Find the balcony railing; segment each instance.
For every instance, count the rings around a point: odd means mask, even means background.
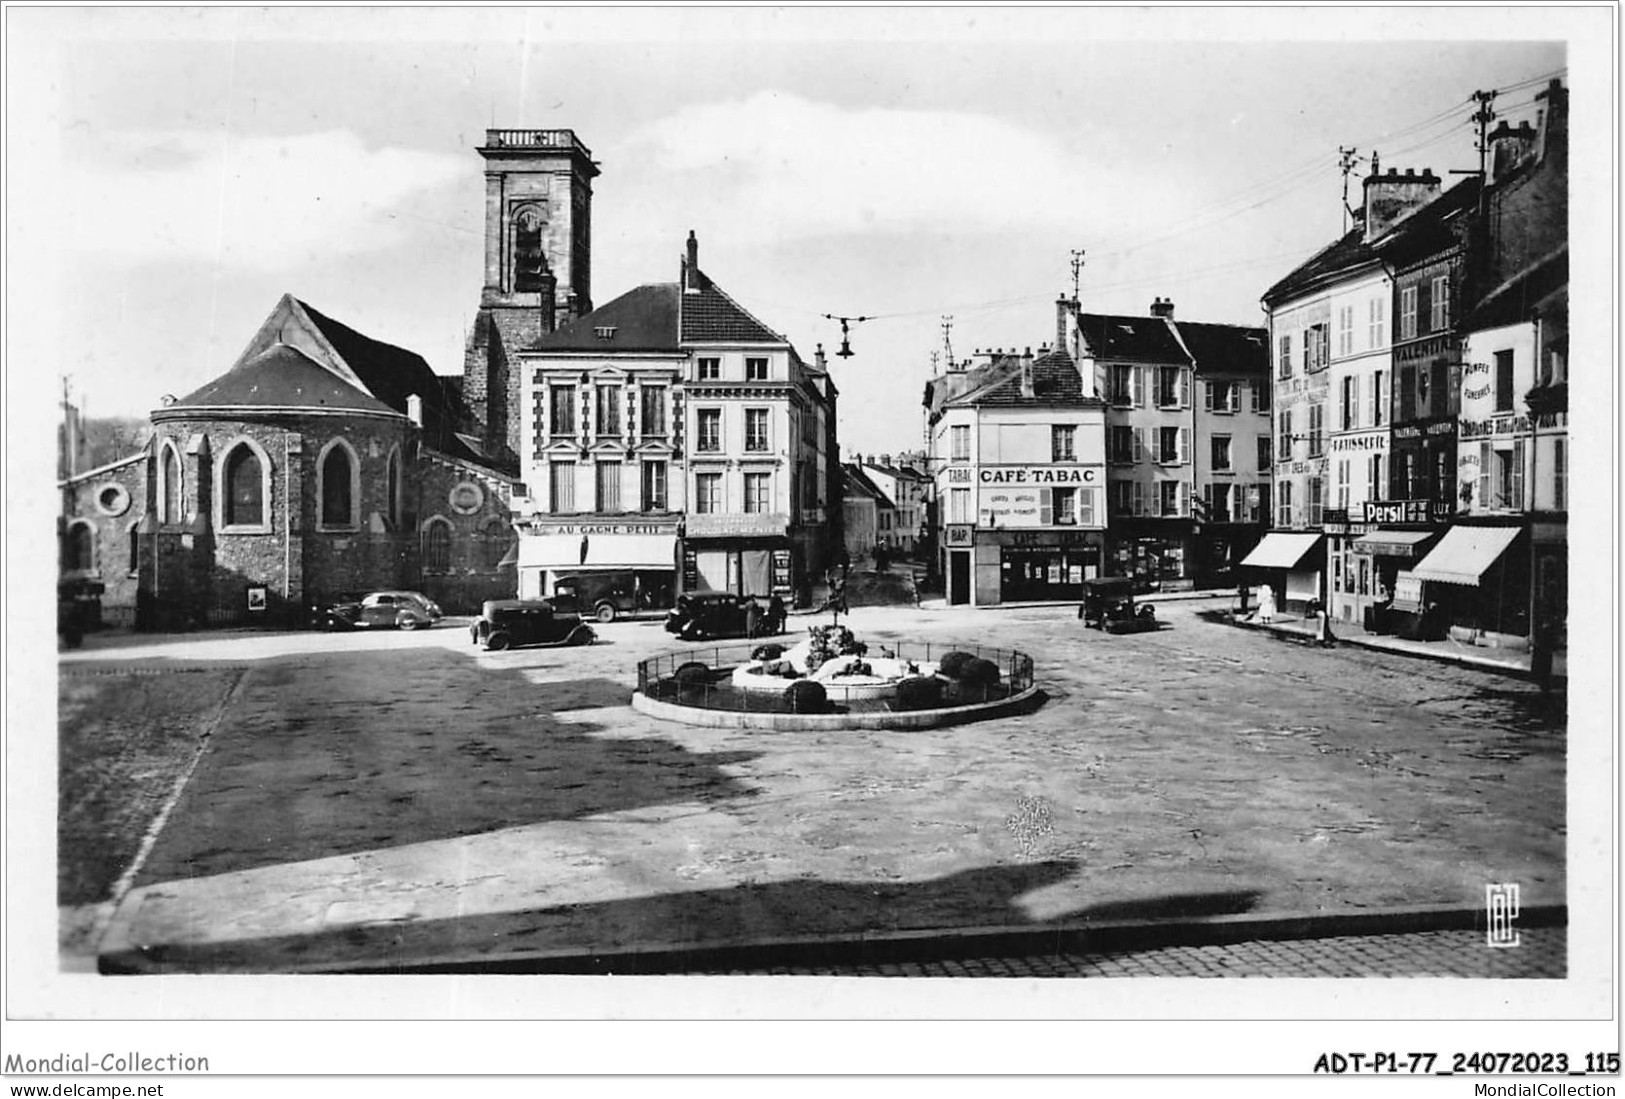
[[[591,153],[576,137],[572,129],[487,129],[485,148],[530,149],[560,149],[576,151],[590,159]]]

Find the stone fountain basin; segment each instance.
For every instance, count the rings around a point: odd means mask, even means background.
[[[822,684],[829,700],[836,703],[892,698],[899,682],[906,677],[935,675],[937,668],[936,662],[913,662],[915,670],[909,671],[909,662],[882,657],[839,656],[826,662],[807,678]],[[734,669],[729,682],[741,691],[780,694],[795,680],[779,676],[763,675],[756,672],[765,662],[752,660]],[[859,661],[869,664],[875,674],[869,675],[847,675],[845,669]],[[785,658],[798,667],[803,666],[786,653]]]

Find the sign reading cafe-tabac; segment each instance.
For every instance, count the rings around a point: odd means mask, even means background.
[[[984,467],[978,472],[981,485],[1027,485],[1050,486],[1086,485],[1099,483],[1100,472],[1098,467],[1041,465],[1032,466]]]

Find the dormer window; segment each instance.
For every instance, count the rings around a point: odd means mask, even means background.
[[[596,337],[602,340],[612,340],[616,331],[616,326],[601,326],[594,329]]]

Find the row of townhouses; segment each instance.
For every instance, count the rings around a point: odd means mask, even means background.
[[[928,383],[924,396],[940,534],[938,549],[948,602],[976,604],[1077,597],[1083,579],[1112,575],[1136,576],[1165,590],[1229,582],[1236,563],[1257,541],[1269,512],[1272,460],[1267,346],[1264,329],[1177,320],[1173,302],[1158,297],[1145,317],[1084,313],[1075,299],[1058,299],[1055,344],[1019,354],[989,353],[955,365]]]
[[[1349,232],[1266,291],[1275,392],[1274,509],[1269,534],[1249,559],[1288,602],[1322,601],[1334,619],[1384,629],[1414,629],[1431,607],[1430,629],[1488,643],[1515,645],[1543,630],[1552,644],[1562,644],[1566,618],[1569,447],[1567,424],[1567,93],[1555,80],[1541,95],[1539,124],[1501,125],[1487,139],[1487,171],[1444,190],[1432,172],[1374,170],[1364,181],[1364,204]]]
[[[831,564],[885,550],[918,556],[942,576],[950,604],[1075,598],[1089,576],[1131,575],[1163,590],[1268,581],[1284,606],[1322,600],[1336,620],[1411,629],[1424,617],[1475,638],[1512,644],[1544,628],[1560,637],[1566,615],[1567,409],[1567,94],[1556,81],[1544,92],[1539,125],[1501,126],[1487,137],[1487,171],[1444,190],[1434,174],[1372,169],[1352,229],[1265,291],[1266,326],[1188,322],[1161,296],[1140,316],[1087,313],[1076,297],[1057,300],[1053,344],[952,362],[925,387],[926,453],[840,460],[836,390],[820,349],[811,360],[704,274],[692,232],[673,281],[646,282],[595,308],[591,292],[591,197],[599,166],[571,130],[487,130],[484,159],[484,278],[460,376],[438,376],[419,355],[374,339],[285,295],[224,375],[156,409],[140,452],[60,481],[62,578],[100,597],[111,618],[146,625],[298,619],[313,604],[376,588],[420,588],[455,612],[504,595],[549,596],[585,572],[613,578],[652,611],[690,590],[807,598]]]
[[[571,130],[492,129],[479,150],[484,163],[484,278],[460,376],[439,376],[418,354],[369,337],[290,295],[282,297],[232,366],[212,382],[153,411],[147,441],[135,454],[61,479],[60,575],[74,596],[98,602],[106,620],[145,627],[302,620],[312,606],[375,589],[422,589],[452,613],[476,611],[489,598],[551,595],[566,577],[596,572],[653,611],[669,606],[678,592],[713,590],[806,597],[841,541],[835,387],[819,353],[812,362],[702,273],[692,232],[674,282],[650,282],[595,309],[591,293],[591,198],[599,164]]]

